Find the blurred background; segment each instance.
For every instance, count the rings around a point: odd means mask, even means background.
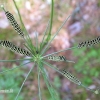
[[[69,15],[73,13],[73,17],[72,15],[67,22],[53,41],[50,48],[46,53],[47,54],[63,49],[78,45],[78,43],[95,38],[100,35],[100,0],[54,0],[55,5],[54,6],[54,15],[52,32],[52,36],[56,33],[58,29],[64,21]],[[75,64],[71,63],[59,62],[47,61],[53,65],[55,65],[61,69],[65,69],[69,71],[74,75],[80,79],[85,85],[94,90],[98,87],[100,86],[100,55],[99,57],[100,51],[99,47],[100,48],[99,44],[92,47],[79,49],[78,48],[66,51],[66,52],[59,53],[58,55],[64,55],[69,60],[75,61]],[[34,42],[35,35],[35,31],[37,31],[38,37],[39,42],[41,42],[43,35],[49,19],[50,17],[50,8],[51,0],[15,0],[19,9],[24,23],[27,30],[28,31],[34,45],[35,45],[35,40]],[[48,71],[49,79],[58,95],[59,98],[56,100],[100,100],[100,95],[96,95],[93,93],[71,82],[66,78],[61,75],[55,71],[45,66]],[[14,100],[14,99],[17,94],[19,89],[29,70],[33,65],[33,63],[31,63],[11,71],[0,74],[0,90],[8,89],[13,89],[13,93],[0,93],[0,100]],[[24,42],[22,38],[17,34],[9,23],[3,10],[1,8],[0,11],[0,40],[8,40],[21,47],[24,48],[23,43],[24,45]],[[37,73],[37,69],[35,66],[34,70],[33,70],[25,83],[18,100],[39,100],[38,95]],[[4,60],[17,59],[26,58],[26,57],[6,49],[7,48],[0,47],[0,60]],[[20,21],[16,10],[12,0],[0,0],[0,5],[4,4],[6,10],[11,12],[14,16],[18,23],[20,24]],[[14,63],[8,62],[0,62],[0,71],[2,71],[18,66],[23,63],[26,63],[26,61],[22,61],[24,62],[12,62]],[[41,83],[40,81],[41,86],[42,96],[43,100],[52,100],[52,99],[44,82],[43,78],[41,76]]]

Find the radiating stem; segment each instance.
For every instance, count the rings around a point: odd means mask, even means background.
[[[24,39],[29,47],[32,49],[33,53],[35,53],[35,47],[33,45],[28,33],[23,22],[18,8],[16,4],[15,0],[13,0],[15,6],[17,10],[20,20],[22,26],[26,36],[27,36],[28,39],[25,39],[25,36]]]
[[[53,41],[56,35],[58,35],[58,34],[63,26],[64,26],[67,21],[70,17],[72,15],[68,16],[67,18],[60,27],[53,37],[50,41],[49,43],[48,41],[48,43],[42,52],[41,55],[43,55],[46,51],[51,42]]]
[[[89,90],[94,93],[97,94],[99,93],[99,90],[98,89],[94,90],[91,89],[86,86],[80,81],[75,77],[69,73],[70,74],[66,77],[71,81],[74,82],[74,83],[77,82],[77,83],[76,84],[83,87],[88,90]],[[51,68],[55,70],[64,76],[65,76],[64,73],[63,73],[56,67],[52,65],[51,64],[44,61],[43,62],[44,64]],[[70,76],[70,77],[69,78],[69,76]],[[71,79],[72,79],[73,80],[71,80]],[[75,81],[74,80],[75,78]],[[77,81],[77,80],[78,80],[79,81]]]
[[[26,80],[31,72],[35,65],[36,64],[34,64],[28,73],[22,84],[20,89],[15,99],[16,100],[18,100],[18,97],[21,91]]]
[[[77,48],[77,46],[76,46],[74,47],[73,47],[65,49],[55,52],[52,53],[44,56],[41,58],[49,57],[47,56],[53,55],[58,53],[63,52],[68,50]]]
[[[31,49],[25,44],[23,45],[29,50],[33,57],[35,57],[33,54]]]
[[[52,98],[52,100],[56,100],[54,94],[54,92],[51,86],[50,87],[49,79],[48,79],[46,74],[44,70],[44,67],[40,66],[40,68],[42,72],[43,77],[49,91]]]
[[[43,43],[45,39],[46,34],[48,30],[50,24],[50,20],[49,20],[46,28],[44,32],[43,38],[41,43],[40,46],[40,51],[42,49]]]
[[[62,62],[67,62],[76,63],[74,61],[68,60],[64,61],[63,59],[63,61],[57,60],[52,60],[50,61]],[[49,59],[45,57],[42,59],[48,59],[49,61]]]
[[[39,95],[39,99],[42,100],[41,95],[40,83],[40,70],[38,66],[38,85]]]
[[[51,38],[52,25],[53,21],[53,10],[54,4],[54,0],[51,0],[51,7],[50,20],[50,26],[48,34],[45,40],[44,41],[43,45],[42,43],[42,48],[46,47],[44,46],[47,45],[47,44]]]
[[[31,62],[27,62],[27,63],[19,65],[19,66],[13,68],[0,72],[0,74],[3,74],[4,73],[15,69],[27,64]]]
[[[30,58],[28,59],[22,59],[10,60],[0,60],[0,62],[14,62],[26,60],[33,60]]]
[[[36,46],[36,50],[38,53],[38,35],[36,31],[35,34],[35,38]]]

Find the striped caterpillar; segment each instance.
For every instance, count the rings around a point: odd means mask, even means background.
[[[63,56],[49,56],[48,58],[49,60],[58,61],[66,61],[66,58]]]
[[[22,38],[24,38],[24,34],[21,29],[17,22],[16,21],[14,17],[10,12],[5,10],[3,6],[2,7],[5,12],[7,19],[8,19],[15,30]]]
[[[15,45],[8,41],[2,40],[0,40],[0,45],[6,47],[12,51],[22,54],[27,56],[31,56],[31,53],[28,51],[19,47],[16,47]]]
[[[74,61],[66,60],[66,57],[62,56],[48,56],[48,60],[56,61],[60,61],[71,62],[76,63]]]
[[[87,47],[89,47],[96,44],[100,43],[100,36],[92,40],[87,40],[89,41],[82,42],[78,44],[78,48]]]
[[[62,74],[66,77],[71,81],[78,85],[81,85],[81,80],[80,82],[77,78],[67,71],[63,69],[62,71],[61,69]]]

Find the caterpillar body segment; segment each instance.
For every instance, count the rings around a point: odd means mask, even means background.
[[[66,61],[66,58],[63,56],[49,56],[48,59],[54,61]]]
[[[96,44],[100,43],[100,36],[92,40],[90,40],[83,42],[79,43],[78,48],[87,47],[89,47]]]
[[[28,51],[19,47],[15,46],[15,45],[8,41],[2,40],[0,40],[0,46],[2,46],[6,47],[12,51],[22,54],[26,56],[31,56],[31,53]]]
[[[7,17],[7,19],[8,19],[15,30],[22,38],[24,38],[24,34],[21,29],[17,22],[16,21],[14,17],[9,11],[5,11],[5,13]]]
[[[71,81],[78,85],[81,85],[81,80],[80,82],[77,78],[67,71],[63,69],[64,70],[60,70],[62,74],[66,77]]]
[[[71,62],[76,63],[74,61],[66,60],[66,57],[62,56],[48,56],[48,60],[56,61],[60,61]]]

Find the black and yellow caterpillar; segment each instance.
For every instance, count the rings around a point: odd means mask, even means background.
[[[57,61],[66,61],[66,58],[63,56],[50,56],[49,55],[48,60]]]
[[[87,47],[89,47],[96,44],[100,43],[100,36],[92,40],[87,40],[89,41],[82,42],[78,44],[78,48]]]
[[[21,29],[17,22],[16,21],[13,15],[8,11],[6,11],[4,10],[8,20],[9,20],[11,24],[17,33],[23,38],[24,38],[24,34]]]
[[[69,72],[64,69],[62,70],[60,70],[62,74],[66,77],[71,81],[78,85],[81,85],[81,81],[80,81],[74,76]]]
[[[12,51],[22,54],[27,56],[31,56],[31,53],[30,52],[26,50],[16,46],[12,43],[8,41],[2,40],[0,40],[0,46],[2,46],[6,47]]]

